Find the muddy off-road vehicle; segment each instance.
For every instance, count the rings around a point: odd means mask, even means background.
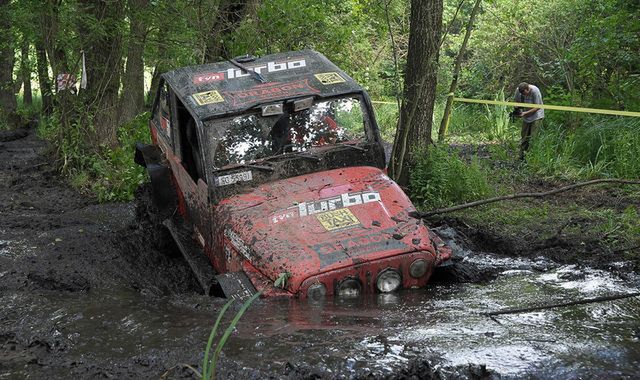
[[[182,68],[163,74],[155,100],[150,125],[153,145],[137,144],[136,162],[146,167],[151,178],[152,198],[167,227],[207,294],[243,298],[260,290],[267,296],[287,295],[316,300],[327,296],[352,297],[368,293],[384,293],[425,286],[434,268],[450,256],[450,250],[421,221],[408,215],[415,208],[400,187],[385,174],[385,154],[369,97],[363,88],[320,53],[306,50],[254,58],[249,56],[212,64]],[[287,280],[283,288],[276,288],[273,281],[286,273]]]

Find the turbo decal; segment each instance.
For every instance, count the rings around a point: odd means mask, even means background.
[[[306,67],[306,62],[305,58],[300,60],[295,60],[279,62],[269,62],[265,65],[255,66],[250,66],[246,68],[259,74],[266,73],[288,70],[304,67]],[[231,79],[249,76],[251,74],[241,69],[237,69],[229,68],[226,72],[228,79]]]
[[[360,222],[354,214],[348,209],[339,209],[337,210],[329,211],[315,215],[318,220],[327,231],[332,231],[349,227],[360,225]]]
[[[216,186],[225,186],[233,184],[240,182],[247,182],[252,180],[252,171],[246,171],[244,172],[240,172],[222,176],[214,177],[214,182]]]
[[[259,85],[247,90],[231,91],[224,92],[225,95],[231,98],[234,106],[240,106],[249,103],[253,103],[265,100],[284,97],[290,97],[300,95],[318,94],[320,91],[310,86],[307,79],[298,81],[283,83],[280,82],[270,83]]]
[[[401,241],[393,238],[387,233],[387,229],[382,233],[377,233],[340,240],[341,241],[321,243],[309,247],[317,253],[322,266],[326,266],[341,260],[355,257],[367,254],[373,252],[381,252],[396,249],[408,249],[407,245]]]
[[[251,249],[246,245],[239,235],[237,235],[234,231],[229,228],[225,228],[224,234],[229,240],[233,248],[249,261],[252,261],[253,253]]]
[[[346,81],[345,80],[339,73],[335,72],[328,72],[326,73],[319,73],[314,75],[323,85],[327,85],[340,83],[344,83]]]
[[[194,84],[198,85],[199,84],[211,83],[212,82],[221,81],[225,79],[225,73],[223,72],[219,72],[215,73],[207,73],[201,74],[194,76],[192,80]]]
[[[216,103],[224,102],[224,99],[217,90],[210,91],[193,94],[192,97],[197,104],[201,106],[209,104]]]
[[[278,212],[271,216],[271,220],[274,224],[286,220],[296,217],[303,217],[328,211],[351,207],[356,205],[374,202],[381,201],[380,194],[376,191],[370,191],[368,192],[346,193],[333,197],[311,202],[303,202],[297,205]],[[297,215],[291,211],[298,209]]]
[[[225,71],[219,72],[214,72],[198,74],[192,78],[192,82],[197,85],[220,81],[227,79],[233,79],[250,76],[250,73],[238,68],[230,68]],[[306,59],[301,59],[299,60],[282,61],[278,62],[274,61],[258,66],[248,66],[249,71],[253,71],[259,74],[289,70],[306,67]]]
[[[338,196],[317,201],[311,202],[305,202],[298,205],[299,215],[302,217],[322,212],[344,208],[366,203],[382,201],[378,192],[373,191],[371,192],[364,192],[349,194],[351,193],[345,193]]]

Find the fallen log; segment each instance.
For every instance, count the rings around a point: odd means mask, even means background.
[[[416,211],[409,213],[410,216],[416,218],[424,218],[429,216],[451,212],[482,205],[501,201],[522,198],[539,198],[563,192],[581,187],[603,183],[610,183],[627,184],[640,185],[640,181],[617,179],[599,179],[573,184],[556,189],[544,192],[532,193],[518,193],[504,196],[500,196],[476,201],[450,207],[446,208],[437,209],[425,212],[420,212]]]
[[[498,315],[525,313],[534,311],[545,310],[562,307],[602,302],[615,300],[635,297],[640,296],[640,292],[633,292],[635,293],[620,294],[616,295],[599,297],[567,302],[521,308],[511,308],[485,313],[483,314],[490,317]]]

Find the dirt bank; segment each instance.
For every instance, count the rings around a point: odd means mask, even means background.
[[[490,252],[511,257],[544,257],[560,263],[580,265],[615,271],[622,274],[640,270],[640,185],[601,184],[576,189],[541,198],[524,198],[499,202],[432,217],[427,221],[431,225],[447,225],[456,229],[472,250]],[[530,172],[525,162],[517,160],[517,146],[506,158],[503,152],[484,145],[454,145],[461,157],[468,161],[476,159],[483,163],[487,171],[488,181],[500,195],[519,193],[534,193],[545,192],[575,183],[570,181],[544,178]]]

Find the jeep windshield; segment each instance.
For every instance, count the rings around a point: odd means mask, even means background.
[[[305,158],[309,158],[314,150],[356,144],[364,138],[367,129],[365,113],[361,99],[357,95],[338,98],[316,100],[305,109],[295,112],[294,101],[285,101],[273,104],[277,114],[264,117],[263,106],[237,115],[208,121],[205,125],[205,132],[212,148],[209,152],[214,171],[248,164],[252,162],[287,156]]]

